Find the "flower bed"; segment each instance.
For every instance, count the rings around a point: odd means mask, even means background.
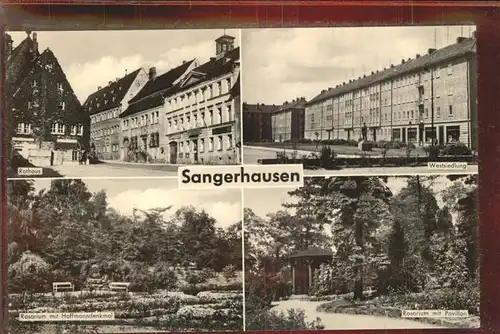
[[[153,294],[139,293],[127,295],[117,295],[106,298],[99,296],[92,298],[62,297],[56,297],[37,295],[27,299],[30,303],[19,300],[13,300],[9,312],[12,324],[18,323],[17,316],[21,313],[43,312],[48,313],[73,312],[94,312],[113,311],[115,315],[115,321],[98,321],[99,325],[108,324],[112,326],[152,326],[161,330],[240,330],[242,326],[242,294],[237,292],[225,292],[221,293],[208,291],[199,292],[197,296],[187,295],[182,293],[161,291]]]

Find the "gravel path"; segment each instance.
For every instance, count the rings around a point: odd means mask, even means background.
[[[311,301],[290,300],[275,303],[273,309],[279,311],[285,311],[292,308],[304,310],[308,321],[312,321],[319,317],[326,330],[383,329],[414,329],[445,328],[438,326],[409,320],[377,316],[343,314],[320,312],[315,309],[320,305],[326,303],[323,301],[319,302]]]

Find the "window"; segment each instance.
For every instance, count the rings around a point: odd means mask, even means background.
[[[453,115],[453,109],[452,105],[449,105],[449,114],[450,116]]]
[[[440,77],[440,68],[438,68],[440,67],[436,68],[435,73],[435,77],[438,78]]]
[[[437,106],[436,111],[437,117],[440,117],[441,112],[440,107],[441,106]]]
[[[76,135],[77,133],[77,126],[75,125],[71,125],[71,129],[70,131],[71,135]]]
[[[448,95],[451,95],[449,96],[453,95],[453,86],[451,85],[449,86],[448,87]]]
[[[198,149],[200,153],[203,153],[204,151],[205,142],[204,139],[200,139],[199,143],[199,147]]]
[[[228,145],[227,149],[229,150],[232,149],[232,135],[229,134],[227,137]]]
[[[452,64],[448,64],[447,70],[447,74],[450,75],[452,74]]]
[[[223,138],[222,136],[218,136],[217,139],[217,150],[219,151],[223,150]]]
[[[213,138],[209,138],[209,152],[212,152],[214,149],[214,144],[213,140],[214,142]]]
[[[38,83],[37,80],[33,80],[32,83],[32,87],[34,88],[38,87]]]

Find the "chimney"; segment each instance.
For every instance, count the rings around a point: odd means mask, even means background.
[[[102,89],[101,88],[103,87],[99,86],[97,88],[98,91]]]
[[[349,82],[350,84],[352,81],[352,79],[350,79]]]
[[[390,67],[393,68],[394,66],[392,63]]]
[[[429,55],[435,52],[437,50],[434,48],[430,48],[429,47],[428,52]]]
[[[188,61],[184,60],[183,59],[182,64],[184,64]]]
[[[401,62],[401,64],[404,64],[405,63],[405,59],[402,59]]]
[[[332,90],[332,87],[329,87],[328,90]]]
[[[420,54],[416,54],[416,59],[420,58]]]
[[[38,47],[37,34],[38,33],[34,32],[33,31],[32,38],[34,45],[35,52],[39,51],[38,50]]]
[[[108,85],[110,85],[114,82],[112,81],[110,81],[109,80]]]
[[[462,37],[457,37],[456,42],[459,43],[460,43],[467,39],[468,38]]]
[[[408,62],[411,61],[411,58],[408,58],[407,62],[408,60]]]
[[[151,67],[149,70],[149,80],[153,80],[155,79],[157,74],[156,69],[156,67]]]
[[[374,71],[371,71],[371,75],[374,75]]]
[[[366,74],[363,74],[363,78],[366,78]]]

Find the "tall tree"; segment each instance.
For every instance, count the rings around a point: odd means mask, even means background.
[[[354,296],[357,300],[362,298],[365,266],[371,263],[374,248],[377,242],[374,237],[376,230],[382,225],[390,224],[393,218],[389,210],[389,199],[392,194],[388,187],[377,177],[338,177],[323,180],[320,195],[315,200],[317,219],[322,222],[331,222],[333,239],[337,248],[337,259],[346,262],[348,266],[352,268],[354,283]]]

